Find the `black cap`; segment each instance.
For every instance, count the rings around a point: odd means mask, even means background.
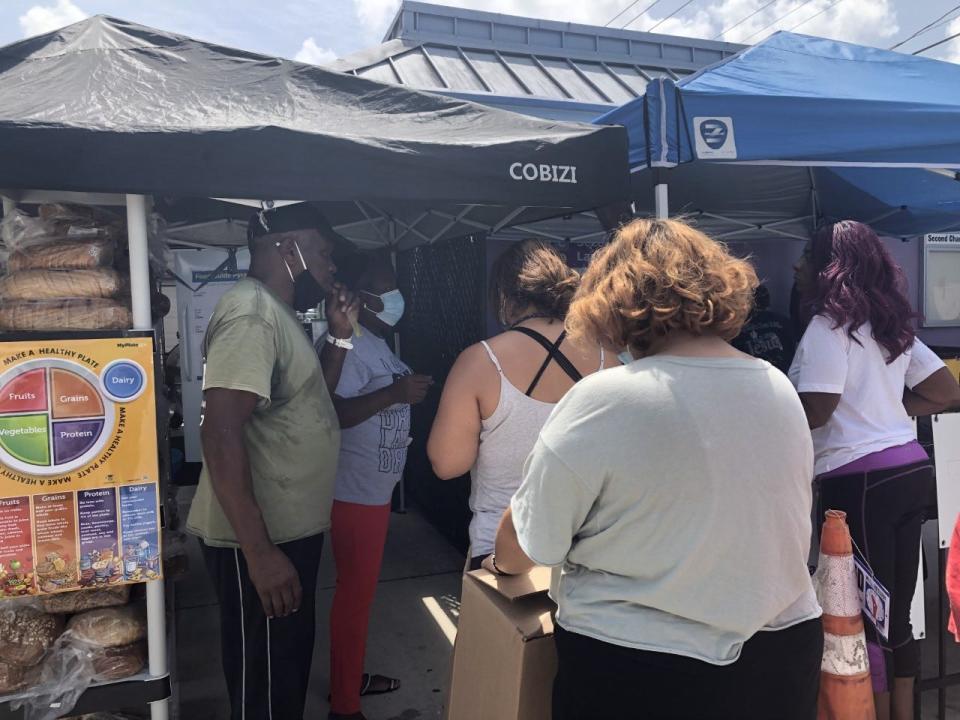
[[[346,241],[340,234],[335,231],[330,223],[316,207],[307,203],[298,203],[268,210],[260,211],[253,214],[249,220],[247,229],[248,241],[251,251],[256,240],[266,235],[287,233],[302,230],[318,230],[322,235],[335,244],[339,244]]]

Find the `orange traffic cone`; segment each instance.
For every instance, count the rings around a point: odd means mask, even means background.
[[[872,720],[876,718],[867,650],[850,535],[844,512],[829,510],[822,530],[819,563],[814,580],[820,605],[823,609],[823,621],[825,640],[818,705],[818,720]]]

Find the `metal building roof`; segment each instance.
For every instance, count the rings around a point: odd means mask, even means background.
[[[382,45],[339,60],[333,68],[369,78],[457,96],[530,114],[560,119],[589,119],[643,94],[649,81],[664,77],[677,79],[740,51],[742,45],[518,17],[407,1],[403,3]]]

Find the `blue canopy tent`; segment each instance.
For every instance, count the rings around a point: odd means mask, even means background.
[[[904,236],[960,228],[960,187],[954,169],[960,166],[960,65],[823,39],[781,32],[729,59],[677,82],[665,78],[651,83],[644,96],[599,118],[596,123],[626,125],[630,139],[629,153],[638,210],[665,216],[669,210],[694,216],[715,236],[743,238],[779,236],[803,239],[823,220],[851,217],[870,223],[882,234]]]

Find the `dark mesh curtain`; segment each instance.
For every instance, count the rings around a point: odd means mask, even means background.
[[[467,534],[470,517],[468,505],[469,477],[442,482],[433,473],[426,455],[426,442],[437,408],[443,383],[455,359],[462,350],[484,338],[485,296],[486,281],[484,236],[471,236],[418,247],[400,254],[398,260],[398,282],[406,300],[406,313],[400,327],[400,348],[403,359],[416,372],[432,375],[436,384],[424,403],[413,408],[411,427],[413,442],[409,450],[405,479],[408,497],[414,500],[434,526],[464,553],[468,545]]]

